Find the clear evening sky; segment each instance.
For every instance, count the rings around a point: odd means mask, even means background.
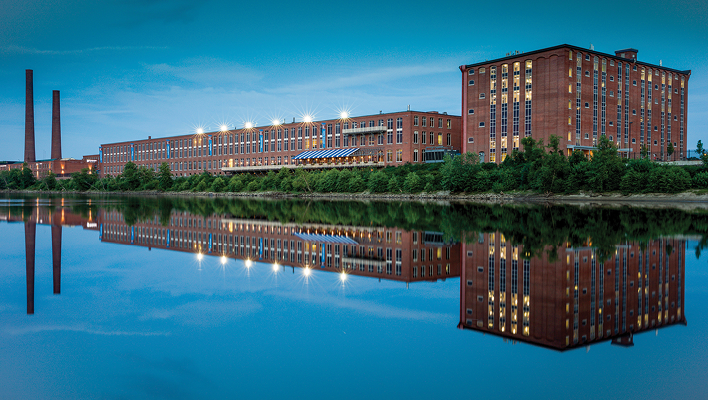
[[[97,152],[100,143],[190,133],[200,126],[213,131],[222,123],[239,127],[249,119],[263,126],[275,118],[291,121],[309,111],[317,118],[332,118],[344,107],[356,115],[405,110],[409,104],[413,110],[461,113],[461,74],[457,66],[502,57],[513,50],[528,51],[566,43],[607,53],[630,46],[639,49],[639,60],[681,70],[690,69],[687,148],[694,148],[697,140],[708,141],[708,5],[705,1],[579,2],[482,2],[418,1],[296,2],[264,1],[248,2],[189,0],[36,1],[0,0],[0,133],[3,139],[0,160],[19,160],[23,157],[25,69],[34,69],[36,158],[49,158],[51,127],[51,90],[61,90],[63,155],[77,158]]]

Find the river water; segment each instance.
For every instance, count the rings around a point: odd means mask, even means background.
[[[704,248],[708,234],[708,212],[653,208],[476,204],[217,199],[198,198],[44,197],[5,195],[0,200],[0,395],[3,399],[252,398],[541,398],[707,398],[708,268]]]

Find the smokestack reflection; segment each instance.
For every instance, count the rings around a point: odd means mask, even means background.
[[[35,264],[35,249],[36,227],[36,223],[30,220],[25,222],[25,244],[26,266],[26,276],[27,298],[27,314],[29,315],[34,314],[34,286]]]
[[[53,294],[60,294],[61,276],[61,257],[62,235],[62,226],[58,225],[52,225],[51,229],[52,239],[52,248],[53,270]]]

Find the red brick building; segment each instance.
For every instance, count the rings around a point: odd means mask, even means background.
[[[559,350],[563,350],[607,340],[624,345],[630,344],[634,333],[686,322],[684,310],[685,276],[685,241],[676,239],[653,240],[645,244],[631,243],[617,245],[615,253],[606,259],[601,259],[592,246],[575,248],[567,245],[559,248],[556,259],[550,259],[546,251],[541,258],[522,259],[523,247],[508,244],[503,235],[498,233],[480,234],[478,243],[463,244],[460,290],[460,327]]]
[[[638,61],[636,49],[619,50],[613,55],[569,45],[561,45],[524,53],[517,52],[498,59],[460,66],[462,77],[463,152],[474,152],[487,161],[500,162],[519,146],[520,139],[530,136],[547,144],[551,135],[560,136],[561,149],[568,154],[576,149],[591,155],[600,136],[607,136],[625,156],[638,158],[643,144],[653,159],[665,159],[668,144],[672,143],[675,149],[674,159],[685,158],[687,138],[688,81],[692,71],[678,70]]]
[[[250,126],[240,129],[175,136],[165,138],[130,141],[100,145],[101,176],[121,174],[128,160],[157,171],[161,163],[167,162],[175,176],[187,176],[207,171],[217,174],[269,170],[302,166],[306,168],[342,168],[362,166],[382,166],[441,161],[445,153],[458,153],[461,149],[461,117],[435,112],[404,111],[400,112],[327,120],[273,124],[261,127]]]

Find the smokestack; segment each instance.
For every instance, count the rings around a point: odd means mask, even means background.
[[[61,142],[61,134],[60,111],[60,92],[57,90],[53,90],[52,127],[51,157],[51,159],[62,159]]]
[[[60,294],[61,270],[61,259],[62,225],[51,225],[52,248],[53,268],[53,294]]]
[[[35,145],[34,122],[33,90],[33,71],[28,69],[26,72],[26,105],[25,128],[25,144],[24,161],[29,163],[30,162],[36,162],[35,153]]]
[[[34,314],[34,292],[35,270],[35,249],[36,223],[30,220],[25,223],[25,245],[26,267],[26,277],[27,299],[27,314],[29,315]]]

